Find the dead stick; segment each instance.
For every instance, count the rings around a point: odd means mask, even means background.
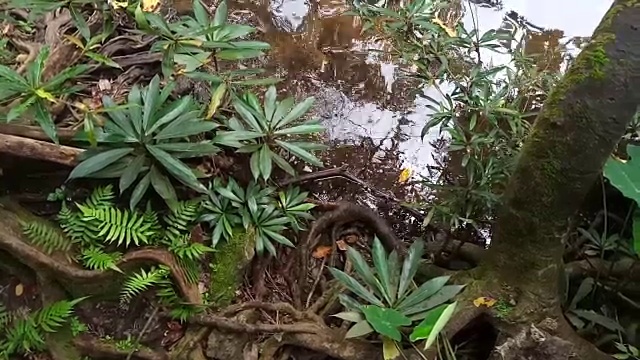
[[[25,125],[15,124],[0,124],[0,134],[19,136],[42,141],[51,142],[51,140],[48,135],[45,134],[40,127],[36,126]],[[76,134],[76,130],[68,129],[57,129],[56,131],[58,136],[61,141],[66,142],[70,141],[74,138]]]
[[[69,166],[75,166],[77,163],[77,158],[84,150],[78,148],[54,144],[42,141],[30,139],[12,135],[0,134],[0,152],[22,157],[48,161]]]

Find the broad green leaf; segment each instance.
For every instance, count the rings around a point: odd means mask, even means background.
[[[381,242],[377,236],[375,236],[373,241],[372,254],[374,266],[376,270],[377,277],[380,281],[382,286],[383,294],[387,301],[390,305],[394,305],[395,299],[391,295],[393,291],[391,289],[390,275],[388,266],[387,257],[385,250]]]
[[[152,78],[152,79],[145,91],[143,113],[143,126],[146,134],[150,134],[152,132],[148,130],[150,130],[152,125],[152,117],[156,110],[157,103],[159,96],[159,89],[160,77],[157,75]],[[150,19],[155,14],[149,14]]]
[[[35,102],[35,119],[38,124],[43,130],[47,136],[48,136],[57,144],[59,144],[56,128],[54,121],[51,114],[44,105],[40,99]]]
[[[261,173],[260,166],[260,151],[255,151],[257,152],[252,153],[250,160],[250,169],[254,178],[254,180],[257,180],[260,176],[260,171]]]
[[[568,309],[576,309],[579,302],[587,296],[593,289],[595,281],[592,277],[587,277],[582,281],[571,302]]]
[[[45,60],[49,57],[50,51],[50,46],[45,46],[40,49],[40,51],[37,55],[36,59],[31,62],[28,66],[26,76],[28,80],[32,87],[39,87],[40,85],[42,72],[45,65]]]
[[[448,306],[448,304],[443,304],[427,312],[425,317],[414,329],[410,336],[410,340],[413,342],[424,339],[427,339],[431,333],[436,323],[444,311]]]
[[[447,285],[440,289],[437,293],[430,297],[425,301],[419,303],[413,306],[407,308],[402,312],[408,316],[424,312],[444,303],[453,299],[464,287],[464,285]]]
[[[614,332],[625,332],[625,330],[616,320],[606,316],[599,314],[592,310],[571,310],[572,313],[580,317],[585,320],[592,322]]]
[[[356,295],[366,301],[372,304],[379,306],[384,306],[382,302],[373,294],[353,278],[340,270],[333,268],[329,268],[329,270],[334,278],[335,278],[346,287]]]
[[[398,254],[395,250],[391,252],[388,258],[388,266],[390,286],[390,296],[395,302],[398,300],[397,293],[400,275],[401,269],[400,259]]]
[[[168,172],[185,185],[199,192],[206,193],[207,189],[199,181],[190,168],[163,150],[153,145],[147,145],[146,148],[151,154]]]
[[[271,155],[272,153],[267,144],[264,144],[259,152],[259,156],[260,172],[264,179],[267,180],[270,178],[272,170],[272,164]]]
[[[244,102],[241,98],[235,97],[233,101],[233,105],[235,110],[240,115],[242,119],[246,121],[248,125],[252,128],[253,131],[262,133],[266,131],[259,123],[256,119],[251,110],[249,105]]]
[[[191,96],[184,96],[175,104],[172,110],[168,112],[158,119],[154,121],[153,125],[147,127],[145,133],[148,136],[154,133],[158,129],[163,126],[173,121],[185,112],[192,104],[192,100]],[[146,110],[146,103],[145,105],[145,112]]]
[[[363,279],[368,286],[373,290],[376,295],[384,297],[384,290],[382,285],[376,277],[364,258],[359,252],[352,247],[349,246],[347,249],[347,256],[354,266],[354,268],[359,277]]]
[[[307,112],[311,107],[315,101],[315,97],[308,97],[302,102],[294,106],[292,110],[280,120],[276,123],[274,123],[274,129],[280,129],[299,118]]]
[[[362,310],[367,321],[375,330],[377,332],[396,341],[401,341],[401,334],[398,328],[402,326],[407,326],[411,325],[411,320],[399,312],[393,309],[380,307],[373,305],[367,305],[369,306],[364,306]]]
[[[356,323],[361,321],[364,319],[361,313],[359,312],[353,311],[350,311],[346,312],[342,312],[332,315],[333,316],[341,319],[347,321]]]
[[[16,90],[21,89],[25,92],[29,87],[29,86],[25,79],[15,71],[8,67],[4,65],[0,65],[0,79],[5,79],[8,85],[13,84]]]
[[[264,103],[264,114],[267,121],[271,128],[273,116],[275,112],[277,104],[276,103],[277,95],[276,86],[270,86],[265,94]]]
[[[147,173],[136,186],[133,191],[131,196],[129,205],[131,210],[134,210],[135,208],[149,188],[151,175],[150,173]]]
[[[405,295],[405,294],[417,271],[419,263],[424,251],[424,245],[422,241],[416,240],[409,249],[408,254],[404,261],[400,278],[398,289],[397,298],[402,299]]]
[[[125,191],[134,183],[142,169],[146,158],[146,154],[140,154],[131,161],[128,165],[126,169],[120,178],[119,183],[120,195]]]
[[[458,302],[454,302],[449,304],[445,309],[440,315],[438,319],[434,325],[429,335],[425,344],[425,350],[431,347],[432,344],[436,342],[437,337],[441,332],[454,314]]]
[[[194,0],[193,3],[194,14],[197,21],[200,25],[208,25],[210,21],[209,16],[209,14],[207,10],[204,6],[201,0]]]
[[[632,238],[633,243],[632,247],[636,254],[640,256],[640,210],[637,209],[634,213],[633,220],[633,240]]]
[[[196,120],[183,123],[181,126],[175,126],[167,127],[162,130],[154,136],[154,140],[163,140],[170,139],[185,138],[189,136],[196,135],[208,132],[214,130],[217,126],[215,122],[207,121]]]
[[[112,149],[97,154],[83,161],[75,167],[69,176],[70,179],[86,177],[89,177],[96,172],[119,160],[133,152],[134,148],[120,148],[118,149]]]
[[[369,334],[373,332],[374,330],[371,326],[367,321],[368,320],[362,320],[351,327],[347,333],[346,332],[345,338],[352,338],[364,336]]]
[[[83,53],[88,57],[97,62],[105,65],[111,67],[122,70],[122,67],[116,62],[110,58],[101,54],[89,51]]]
[[[156,191],[165,201],[170,208],[174,209],[177,203],[177,196],[175,190],[168,177],[163,174],[154,166],[152,166],[150,172],[150,178],[151,184]]]
[[[198,157],[208,155],[215,154],[221,150],[209,142],[204,141],[202,142],[193,142],[171,143],[163,143],[155,145],[156,147],[161,149],[170,153],[177,158],[187,158]]]
[[[10,122],[21,116],[22,114],[34,105],[38,98],[32,95],[26,99],[21,101],[17,106],[12,107],[8,114],[5,121]]]
[[[240,60],[253,58],[258,57],[264,54],[262,50],[248,49],[225,49],[227,50],[222,50],[214,54],[216,57],[222,60]]]
[[[137,134],[144,134],[143,128],[142,109],[142,95],[139,86],[133,86],[130,91],[128,97],[128,111],[129,119],[135,130]]]
[[[289,97],[277,103],[277,106],[272,119],[272,127],[275,129],[284,116],[287,114],[294,105],[294,101],[295,101],[293,97]]]
[[[283,236],[282,235],[270,230],[266,229],[262,229],[268,236],[277,242],[286,246],[291,247],[295,247],[295,246],[290,240]]]
[[[219,4],[215,12],[215,13],[213,21],[213,26],[220,26],[225,25],[225,24],[227,20],[228,8],[227,0],[222,0]]]
[[[280,168],[290,175],[295,176],[296,172],[294,168],[284,159],[281,156],[274,152],[272,152],[272,158],[275,164]]]
[[[640,147],[629,144],[627,147],[627,153],[631,159],[626,161],[616,158],[609,158],[603,169],[604,175],[610,182],[615,187],[626,197],[633,200],[638,204],[640,204]]]
[[[397,308],[400,312],[422,302],[435,294],[443,288],[449,280],[451,276],[442,276],[434,278],[427,281],[415,290],[413,291],[398,304]]]
[[[281,147],[295,156],[301,159],[309,164],[320,167],[323,167],[323,163],[316,157],[312,154],[306,150],[300,147],[296,143],[290,142],[286,142],[276,139],[275,142]]]
[[[318,133],[324,132],[326,130],[324,126],[320,124],[304,124],[296,126],[275,131],[275,135],[300,135]]]

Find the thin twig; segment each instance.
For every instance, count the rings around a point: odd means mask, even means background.
[[[158,312],[159,308],[155,307],[153,312],[148,319],[142,329],[136,340],[136,344],[139,344],[143,336],[147,331],[152,321],[156,316]],[[126,360],[130,360],[135,352],[136,352],[136,349],[132,349],[129,353],[126,358]]]
[[[308,295],[305,304],[305,309],[309,308],[312,297],[319,282],[322,276],[323,271],[325,263],[326,263],[326,257],[327,256],[323,257],[319,272],[317,277],[316,278]]]

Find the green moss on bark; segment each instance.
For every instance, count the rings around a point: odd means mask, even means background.
[[[214,254],[211,266],[211,275],[210,298],[214,306],[219,307],[228,306],[233,300],[243,281],[243,276],[247,266],[251,261],[254,255],[255,238],[253,232],[249,233],[237,228],[234,232],[234,236],[227,242],[219,244]]]

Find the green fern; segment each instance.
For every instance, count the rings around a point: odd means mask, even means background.
[[[173,318],[182,322],[186,322],[191,317],[203,311],[205,309],[201,306],[184,303],[175,290],[173,283],[169,279],[165,279],[157,284],[158,290],[156,294],[161,304],[171,308],[169,315]]]
[[[81,259],[84,266],[90,269],[95,270],[104,270],[111,269],[118,272],[122,272],[116,265],[122,256],[122,254],[118,252],[108,253],[102,249],[93,245],[92,247],[86,248],[82,250]]]
[[[144,222],[149,224],[149,230],[158,235],[149,240],[149,243],[156,243],[156,241],[160,239],[160,233],[161,235],[163,230],[159,220],[158,215],[151,207],[149,202],[147,205],[145,211],[143,214]]]
[[[178,239],[177,239],[169,245],[169,250],[176,255],[179,259],[197,260],[202,258],[206,253],[214,251],[213,249],[201,243],[189,242],[191,236],[187,235],[183,235]]]
[[[168,278],[169,271],[165,266],[151,268],[148,272],[142,269],[137,273],[135,273],[128,277],[124,282],[120,297],[122,302],[128,302],[134,297],[147,290],[161,283]]]
[[[173,241],[173,239],[189,233],[191,227],[199,215],[200,207],[199,203],[192,201],[180,201],[177,205],[168,215],[164,217],[165,223],[167,224],[166,235],[169,239]]]
[[[192,284],[197,283],[200,279],[201,268],[200,267],[200,262],[196,260],[189,260],[185,258],[179,258],[178,256],[177,261],[179,265],[183,270],[187,281]]]
[[[34,221],[30,222],[24,222],[21,224],[23,233],[29,240],[33,244],[43,249],[46,253],[50,254],[54,251],[68,251],[71,247],[73,243],[72,241],[64,236],[60,229],[49,224],[39,221]]]
[[[77,204],[78,207],[82,214],[82,220],[88,221],[92,221],[96,220],[100,221],[100,232],[96,235],[100,238],[104,237],[104,241],[108,243],[112,243],[116,242],[118,246],[123,245],[128,248],[132,243],[138,246],[141,244],[148,244],[150,239],[154,236],[154,231],[150,229],[151,224],[145,222],[144,216],[138,212],[134,212],[127,210],[123,210],[112,207],[102,208],[95,208]]]
[[[2,333],[6,326],[6,325],[10,323],[11,319],[11,315],[4,305],[0,303],[0,334]]]
[[[91,194],[85,201],[83,205],[86,207],[94,208],[107,207],[113,207],[113,201],[115,198],[115,194],[113,190],[113,186],[109,184],[109,185],[97,187],[93,190]]]
[[[86,332],[88,329],[87,325],[80,320],[77,316],[72,316],[74,317],[71,317],[69,322],[72,335],[76,337]]]
[[[100,233],[100,222],[97,220],[89,221],[91,220],[83,220],[81,214],[70,209],[64,201],[61,208],[61,209],[57,216],[60,226],[67,236],[76,242],[81,242],[88,245],[91,244],[97,244],[99,239],[97,235]]]
[[[70,301],[61,301],[53,303],[39,310],[28,316],[21,318],[15,318],[3,327],[5,333],[5,337],[4,341],[0,342],[0,358],[4,357],[9,358],[15,354],[21,354],[45,350],[45,345],[44,334],[48,332],[53,333],[60,329],[62,326],[73,318],[73,312],[75,305],[87,298],[80,298]]]

